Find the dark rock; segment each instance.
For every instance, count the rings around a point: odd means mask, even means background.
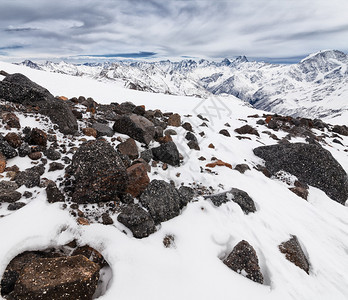
[[[134,140],[135,139],[129,138],[124,142],[120,143],[117,147],[119,152],[123,154],[128,156],[130,159],[134,159],[138,158],[139,155],[138,148]]]
[[[182,127],[186,130],[192,132],[193,130],[192,125],[188,122],[184,122],[186,123],[182,124]]]
[[[65,166],[62,164],[57,162],[53,162],[49,164],[49,167],[48,172],[52,172],[58,170],[63,170]]]
[[[122,154],[121,152],[118,152],[119,156],[121,159],[125,167],[126,168],[130,167],[132,163],[131,159],[127,156],[129,155]]]
[[[338,162],[334,158],[330,152],[317,145],[312,145],[301,143],[296,143],[292,144],[280,144],[276,145],[259,147],[253,150],[254,154],[264,159],[266,163],[266,167],[273,175],[281,170],[288,172],[295,176],[302,182],[320,189],[326,193],[332,199],[344,205],[344,204],[348,197],[348,183],[347,174]]]
[[[15,128],[20,129],[21,127],[20,122],[18,117],[13,113],[7,112],[9,113],[3,113],[2,115],[2,119],[3,123],[7,124],[10,128]]]
[[[44,152],[44,153],[48,159],[53,160],[53,161],[57,160],[61,158],[61,154],[52,147],[51,147],[45,151]]]
[[[333,139],[333,141],[331,142],[339,144],[343,146],[344,146],[342,142],[341,141],[337,139]]]
[[[83,116],[82,112],[81,112],[77,110],[73,109],[72,112],[72,114],[77,118],[75,119],[82,120]]]
[[[62,299],[91,300],[96,289],[99,277],[99,273],[100,267],[96,264],[90,261],[85,257],[81,255],[76,256],[52,258],[40,258],[30,263],[19,273],[19,277],[15,285],[13,293],[10,295],[15,299],[39,299],[43,300]]]
[[[37,128],[35,128],[31,130],[28,141],[30,145],[35,145],[44,146],[44,148],[47,144],[47,134],[43,131]]]
[[[26,190],[23,194],[24,197],[27,198],[27,199],[32,197],[33,195],[31,192],[27,191]]]
[[[167,129],[166,131],[165,129],[164,135],[169,135],[167,136],[173,135],[177,135],[177,132],[173,129]]]
[[[149,150],[145,150],[140,153],[140,158],[144,159],[147,163],[149,163],[153,157],[153,154],[151,149],[147,149]]]
[[[92,126],[93,129],[95,129],[97,133],[97,137],[105,136],[112,137],[114,135],[114,131],[108,126],[104,124],[96,122]]]
[[[18,153],[20,157],[24,157],[30,154],[31,153],[31,149],[29,145],[27,144],[29,143],[22,143],[18,149]]]
[[[335,125],[332,129],[332,131],[345,136],[348,136],[348,127],[344,125],[340,126],[341,125]]]
[[[198,141],[195,135],[191,132],[187,132],[187,134],[185,136],[186,139],[190,141],[193,141],[198,142]]]
[[[278,124],[275,120],[271,119],[268,123],[267,127],[268,125],[268,129],[269,128],[273,130],[277,130],[279,128]]]
[[[194,195],[194,190],[192,188],[185,186],[180,186],[179,190],[178,190],[181,196],[181,207],[183,207],[187,205],[193,199]]]
[[[208,199],[210,199],[214,205],[218,207],[225,203],[229,201],[233,201],[239,205],[245,214],[252,213],[256,211],[256,208],[254,202],[250,196],[244,191],[240,190],[236,188],[232,188],[230,191],[221,193],[219,194],[206,196],[203,198]]]
[[[187,143],[187,144],[189,148],[195,150],[199,151],[200,149],[198,142],[192,140]]]
[[[17,271],[11,270],[6,270],[3,275],[1,282],[1,294],[2,296],[10,294],[13,290],[16,282],[18,279],[19,275]]]
[[[247,241],[243,240],[237,244],[227,258],[223,261],[229,268],[238,273],[241,274],[255,282],[262,284],[264,280],[259,265],[258,258],[256,252],[252,246],[247,242]],[[245,275],[241,272],[245,271]]]
[[[102,221],[103,225],[112,225],[114,223],[112,219],[108,213],[103,213],[102,216]]]
[[[289,190],[296,194],[298,196],[306,200],[307,200],[308,194],[309,194],[307,189],[306,189],[302,187],[291,187],[293,188],[289,188]]]
[[[259,119],[256,123],[256,124],[261,125],[265,125],[266,123],[263,119]]]
[[[151,215],[137,204],[132,204],[122,208],[122,213],[118,216],[117,220],[131,230],[135,238],[143,238],[148,236],[156,231],[154,220],[152,219]]]
[[[163,244],[165,248],[171,248],[175,247],[175,237],[172,235],[166,235],[163,240]]]
[[[259,135],[258,131],[249,125],[245,125],[239,128],[235,129],[235,133],[236,132],[239,134],[252,134],[258,136],[259,136]]]
[[[143,106],[137,106],[133,109],[133,113],[139,115],[143,116],[145,113],[145,107]]]
[[[247,164],[237,164],[234,169],[238,171],[242,174],[246,173],[244,172],[251,169],[250,168]]]
[[[22,194],[19,192],[12,190],[0,190],[0,203],[5,202],[9,203],[13,203],[17,201],[21,198]]]
[[[15,148],[19,148],[22,142],[21,137],[17,134],[13,132],[9,132],[5,137],[4,139],[8,142],[11,147]]]
[[[33,152],[28,155],[29,158],[33,160],[38,160],[42,158],[42,153],[37,151],[35,152]]]
[[[25,105],[30,106],[38,107],[40,113],[49,117],[53,123],[57,124],[61,132],[65,134],[74,134],[77,130],[77,122],[75,117],[72,113],[67,103],[62,100],[55,99],[53,95],[49,93],[49,91],[33,82],[25,76],[17,73],[18,74],[7,75],[0,83],[0,97],[8,101]]]
[[[168,125],[170,126],[179,127],[181,124],[181,116],[179,114],[175,113],[175,114],[170,115],[168,119]]]
[[[138,197],[146,188],[150,182],[145,165],[141,163],[137,163],[128,168],[127,169],[127,173],[129,181],[127,186],[126,193],[130,194],[134,197]]]
[[[0,140],[0,153],[1,153],[8,159],[10,159],[16,157],[18,155],[16,150],[11,146],[10,146],[8,142],[4,140]]]
[[[134,114],[128,115],[119,116],[115,122],[113,126],[113,130],[120,133],[125,134],[133,138],[138,141],[143,143],[148,144],[154,139],[155,133],[155,127],[153,123],[145,118]]]
[[[65,202],[65,198],[61,191],[58,188],[55,183],[56,182],[50,181],[49,181],[46,188],[47,200],[49,203],[64,202]]]
[[[81,145],[74,155],[72,160],[72,164],[68,167],[68,173],[74,176],[76,182],[73,188],[72,201],[78,203],[93,203],[110,201],[114,201],[118,194],[123,193],[126,188],[128,179],[125,167],[119,155],[112,147],[109,143],[104,140],[100,139],[87,142]]]
[[[280,245],[279,246],[280,251],[286,256],[286,259],[293,263],[297,266],[302,269],[308,274],[309,274],[309,263],[304,253],[296,236],[292,235],[290,239],[288,241],[284,242]]]
[[[179,153],[177,148],[174,142],[169,142],[164,144],[163,144],[158,147],[152,149],[152,151],[154,159],[167,163],[173,166],[178,166],[180,163]]]
[[[30,188],[41,185],[40,184],[40,176],[41,176],[39,172],[34,170],[26,169],[28,170],[17,173],[15,178],[15,182],[20,186],[24,185],[28,188]]]
[[[229,130],[223,129],[219,131],[219,134],[221,134],[227,137],[230,137],[230,133],[227,131]]]
[[[146,189],[140,197],[140,201],[143,206],[148,209],[149,212],[156,224],[165,221],[172,219],[180,214],[180,209],[182,206],[181,200],[181,196],[177,189],[170,184],[162,180],[152,180]]]
[[[18,210],[26,205],[25,203],[21,202],[16,202],[14,203],[10,203],[7,209],[10,211],[13,211]]]
[[[73,252],[71,255],[71,256],[82,255],[86,257],[87,259],[96,264],[99,265],[100,268],[102,268],[108,265],[102,254],[95,249],[89,246],[90,245],[84,245],[86,246],[77,247]]]

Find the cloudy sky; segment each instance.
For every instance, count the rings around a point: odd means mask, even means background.
[[[166,58],[195,57],[212,58],[231,57],[239,55],[285,61],[297,60],[307,54],[325,49],[337,49],[348,53],[348,0],[231,0],[227,1],[211,0],[82,0],[0,0],[0,60],[17,60],[24,58],[43,58],[93,56],[97,58],[108,56],[152,58]]]

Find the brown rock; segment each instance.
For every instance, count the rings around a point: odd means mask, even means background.
[[[258,131],[249,125],[245,125],[239,128],[235,129],[235,133],[236,132],[239,134],[252,134],[258,136],[259,136],[259,135]]]
[[[179,114],[175,113],[175,114],[170,115],[168,119],[168,125],[170,126],[179,127],[181,124],[181,116]]]
[[[3,173],[5,171],[6,167],[6,159],[2,154],[1,152],[0,154],[0,173]]]
[[[302,187],[291,187],[293,188],[289,188],[289,190],[296,194],[298,196],[306,200],[307,200],[308,194],[309,194],[308,190]]]
[[[293,263],[297,266],[302,269],[308,274],[309,274],[309,263],[302,249],[296,236],[292,235],[290,239],[288,241],[284,242],[280,245],[279,246],[280,251],[286,256],[286,259]]]
[[[4,113],[2,116],[3,123],[7,124],[10,128],[17,128],[17,129],[21,128],[20,122],[18,117],[13,113]]]
[[[28,155],[30,159],[34,160],[38,160],[41,159],[42,155],[42,153],[40,152],[33,152]]]
[[[47,134],[43,131],[37,128],[33,128],[30,134],[29,140],[29,144],[33,145],[46,146],[47,144]]]
[[[206,166],[206,167],[213,168],[217,166],[224,166],[229,168],[232,169],[232,168],[231,164],[224,162],[220,160],[218,160],[212,163],[208,163]]]
[[[230,137],[230,133],[225,129],[223,129],[219,131],[219,133],[227,137]]]
[[[11,132],[7,134],[4,139],[9,143],[9,145],[13,147],[14,148],[19,148],[22,142],[21,137],[17,134],[13,132]]]
[[[128,156],[130,159],[134,159],[138,158],[139,155],[138,148],[134,140],[135,139],[129,138],[124,142],[120,143],[117,147],[120,153],[121,153]]]
[[[14,299],[24,299],[22,300],[37,299],[46,300],[59,299],[91,300],[96,289],[99,277],[99,266],[81,255],[71,257],[43,258],[38,259],[28,264],[20,273],[12,295]]]
[[[258,262],[258,258],[256,252],[252,246],[247,242],[247,241],[243,240],[237,244],[232,251],[228,256],[223,262],[231,269],[239,274],[244,273],[246,277],[254,281],[263,284],[263,276],[260,269]]]
[[[91,261],[99,265],[101,269],[102,268],[108,265],[101,253],[96,250],[93,248],[87,245],[84,246],[80,247],[79,247],[74,250],[71,256],[82,255],[89,259]]]
[[[193,132],[193,130],[192,125],[188,122],[186,122],[181,126],[188,131]]]
[[[88,127],[87,128],[83,128],[82,131],[84,135],[89,136],[93,136],[95,139],[97,136],[97,132],[94,128]]]
[[[78,217],[77,219],[77,223],[81,225],[88,226],[86,225],[90,225],[89,221],[85,218],[82,217]]]
[[[69,100],[68,99],[67,97],[63,96],[59,96],[58,99],[65,101]]]
[[[208,145],[208,148],[215,149],[215,147],[212,143]]]
[[[129,177],[129,183],[127,187],[126,193],[130,194],[134,197],[138,197],[146,188],[150,182],[150,180],[147,174],[146,168],[143,163],[139,163],[132,166],[127,169],[128,179]]]
[[[246,173],[244,172],[251,169],[250,168],[247,164],[237,164],[234,169],[238,171],[242,174]]]
[[[165,135],[165,136],[157,138],[157,141],[162,144],[167,143],[174,140],[172,138],[170,135]]]

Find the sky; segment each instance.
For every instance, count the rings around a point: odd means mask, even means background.
[[[248,57],[276,62],[295,62],[309,54],[320,50],[335,49],[348,53],[348,0],[232,0],[228,1],[210,0],[82,0],[29,0],[0,0],[0,60],[17,61],[24,59],[33,59],[74,58],[78,59],[123,58],[153,59],[164,58],[180,58],[185,57],[214,59],[244,55]]]

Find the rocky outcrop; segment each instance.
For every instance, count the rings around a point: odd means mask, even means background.
[[[134,114],[126,115],[118,116],[113,126],[113,130],[120,133],[125,134],[138,141],[142,143],[148,144],[154,139],[155,133],[155,127],[153,123],[144,117]]]
[[[308,274],[309,274],[309,263],[306,256],[305,255],[297,238],[297,237],[292,235],[290,239],[288,241],[284,242],[280,245],[279,246],[280,251],[284,254],[285,254],[286,259],[293,263],[297,266],[302,269]]]
[[[61,132],[65,134],[75,134],[78,128],[76,118],[73,114],[67,103],[62,100],[56,99],[54,97],[48,90],[35,83],[25,76],[17,73],[16,74],[8,75],[0,82],[0,97],[8,101],[25,105],[30,107],[34,107],[38,108],[38,112],[49,117],[53,123],[57,124]]]
[[[230,191],[221,193],[219,194],[206,196],[203,198],[211,200],[214,205],[218,207],[225,203],[232,201],[238,204],[241,208],[245,214],[252,213],[256,211],[256,208],[254,202],[250,196],[244,191],[240,190],[236,188],[232,188]]]
[[[142,238],[146,237],[155,232],[156,228],[155,227],[155,223],[153,219],[149,213],[137,204],[131,204],[124,207],[118,217],[117,220],[131,230],[135,238]]]
[[[331,153],[320,146],[315,144],[293,143],[295,144],[281,144],[259,147],[254,149],[254,154],[265,160],[266,167],[273,175],[281,170],[288,172],[295,176],[302,182],[320,189],[326,193],[331,198],[339,203],[344,204],[348,197],[348,180],[347,175],[343,168],[334,158]]]
[[[224,264],[234,271],[258,283],[263,284],[264,279],[259,266],[258,259],[256,252],[252,246],[247,242],[247,241],[243,240],[237,244],[232,251],[224,261],[223,260]]]
[[[118,195],[126,190],[128,179],[125,167],[119,155],[109,143],[101,139],[85,142],[73,156],[71,165],[68,168],[67,172],[74,177],[75,182],[72,186],[72,201],[78,203],[93,203],[116,200]]]
[[[165,221],[172,219],[180,214],[180,210],[184,204],[181,200],[181,196],[178,190],[170,184],[162,180],[152,180],[146,189],[140,197],[140,201],[143,206],[147,209],[154,220],[156,224]]]

